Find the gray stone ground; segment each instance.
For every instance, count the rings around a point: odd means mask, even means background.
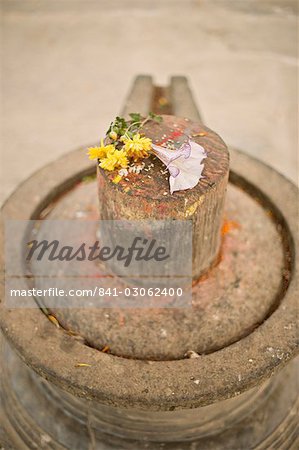
[[[239,147],[271,165],[295,182],[297,178],[297,32],[296,1],[279,0],[113,0],[2,0],[2,115],[2,161],[1,202],[24,179],[46,163],[75,148],[96,141],[105,130],[110,120],[118,111],[136,74],[153,74],[157,83],[164,84],[170,75],[181,74],[188,76],[194,93],[207,125],[219,132],[228,144]]]

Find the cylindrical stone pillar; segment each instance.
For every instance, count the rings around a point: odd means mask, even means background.
[[[169,140],[177,146],[189,137],[204,148],[206,155],[204,162],[203,177],[194,188],[175,192],[170,194],[167,169],[157,157],[153,155],[144,160],[145,166],[140,173],[130,173],[117,184],[113,183],[117,171],[108,172],[98,167],[99,219],[104,220],[141,220],[146,219],[159,220],[163,219],[176,220],[191,220],[193,235],[193,279],[196,279],[208,269],[217,258],[220,246],[220,230],[229,170],[229,156],[227,148],[222,139],[214,132],[201,124],[193,122],[188,119],[164,115],[161,123],[151,122],[147,123],[141,131],[157,145],[165,145]]]

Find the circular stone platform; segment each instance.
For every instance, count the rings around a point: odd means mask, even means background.
[[[236,151],[232,151],[232,169],[223,232],[222,259],[194,288],[195,297],[191,315],[187,310],[172,311],[165,320],[166,311],[158,312],[161,327],[159,337],[153,336],[152,342],[145,334],[153,324],[148,322],[146,316],[127,310],[113,312],[112,317],[103,317],[100,323],[93,319],[94,311],[81,310],[81,316],[66,317],[65,311],[55,311],[57,317],[66,328],[78,327],[81,336],[85,336],[97,326],[103,340],[98,346],[115,344],[114,351],[118,356],[101,352],[61,328],[56,328],[38,308],[27,310],[5,308],[3,283],[1,287],[0,322],[2,330],[22,358],[42,376],[72,393],[106,404],[144,409],[163,410],[198,407],[235,396],[266,380],[277,369],[282,367],[298,351],[295,321],[298,293],[296,285],[297,271],[295,263],[296,232],[297,222],[296,210],[297,190],[292,184],[268,167]],[[17,219],[37,219],[51,215],[62,218],[65,213],[68,218],[91,214],[96,206],[92,195],[93,183],[82,183],[84,176],[94,174],[94,167],[85,162],[85,152],[81,150],[64,157],[40,171],[20,187],[7,202],[3,211],[4,218]],[[145,328],[139,327],[139,337],[147,345],[145,353],[127,334],[131,319],[134,326],[141,320]],[[193,359],[184,359],[183,353],[189,350],[208,353]],[[108,342],[109,322],[115,329],[114,342]],[[229,283],[225,286],[220,283],[221,273],[225,273]],[[83,362],[89,365],[82,370],[76,365]],[[213,289],[217,303],[211,300],[210,293]],[[224,329],[230,333],[229,340],[223,337]],[[85,206],[80,200],[85,189]],[[82,317],[89,314],[89,326]],[[123,332],[121,348],[118,337]],[[62,204],[73,204],[71,210]],[[164,359],[164,361],[150,361],[146,359]],[[152,317],[156,317],[156,311],[151,311]],[[124,358],[130,353],[131,359]],[[205,323],[200,319],[205,315]],[[201,339],[196,338],[200,331]],[[91,201],[87,202],[87,193]]]
[[[117,309],[113,308],[91,309],[57,309],[52,311],[64,328],[77,333],[83,337],[88,344],[100,350],[107,346],[110,353],[118,356],[152,360],[163,360],[182,359],[188,351],[192,350],[199,354],[215,351],[238,340],[252,331],[276,308],[283,285],[283,278],[287,269],[285,258],[285,249],[282,240],[281,234],[268,211],[247,192],[230,183],[227,195],[224,220],[222,230],[222,246],[219,261],[193,288],[192,297],[192,307],[157,309]],[[96,181],[80,183],[53,206],[47,217],[50,220],[64,219],[89,220],[97,217],[97,205],[95,201]],[[86,303],[91,301],[88,297]]]

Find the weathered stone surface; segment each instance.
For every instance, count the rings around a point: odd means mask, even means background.
[[[296,361],[292,362],[280,373],[263,384],[231,399],[197,409],[170,411],[144,411],[106,406],[70,395],[35,374],[5,345],[0,356],[6,362],[0,373],[0,384],[2,391],[0,406],[3,410],[4,416],[0,423],[0,441],[6,450],[24,449],[24,441],[29,448],[89,450],[93,444],[97,450],[133,449],[138,450],[181,450],[198,450],[225,450],[254,448],[258,446],[266,450],[271,449],[279,442],[279,450],[289,450],[296,439]],[[1,433],[9,434],[11,445],[9,447]],[[196,387],[197,379],[189,380]],[[11,432],[14,425],[15,432]]]

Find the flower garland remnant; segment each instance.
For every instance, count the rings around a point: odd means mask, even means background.
[[[149,156],[149,153],[152,147],[152,143],[151,139],[141,135],[140,130],[148,121],[162,122],[162,117],[151,113],[144,119],[139,113],[131,113],[128,121],[121,117],[117,117],[111,124],[106,134],[105,144],[102,138],[100,146],[96,147],[90,147],[88,150],[89,159],[95,159],[99,160],[99,166],[103,169],[109,171],[120,169],[119,174],[120,180],[124,173],[122,170],[127,168],[131,162],[136,162]]]
[[[99,167],[110,172],[118,170],[117,174],[112,181],[117,184],[124,177],[131,173],[139,174],[146,165],[142,160],[152,154],[158,157],[166,166],[169,172],[170,193],[177,191],[193,188],[202,177],[202,172],[204,167],[203,162],[207,155],[203,147],[191,139],[187,135],[184,142],[177,148],[171,146],[168,138],[167,142],[162,141],[160,146],[153,144],[152,140],[142,134],[142,128],[148,121],[160,122],[164,119],[161,116],[151,113],[144,119],[139,113],[130,113],[130,120],[126,120],[121,117],[117,117],[111,124],[106,134],[105,142],[102,138],[100,146],[88,148],[88,155],[91,160],[98,159]]]

